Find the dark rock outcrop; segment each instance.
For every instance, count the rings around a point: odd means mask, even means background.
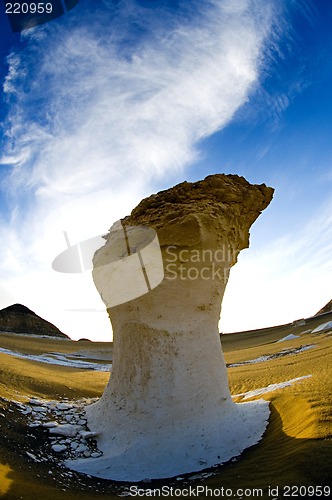
[[[316,316],[327,313],[332,312],[332,300],[330,300],[323,308],[318,311],[315,315]]]
[[[25,306],[20,304],[14,304],[1,310],[0,311],[0,332],[6,332],[24,334],[28,334],[44,336],[49,336],[63,338],[69,338],[69,337],[52,324],[39,316],[34,312]]]

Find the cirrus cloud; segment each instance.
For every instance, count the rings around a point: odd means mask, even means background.
[[[75,242],[107,230],[113,221],[127,213],[140,199],[156,188],[181,178],[185,168],[193,164],[199,155],[199,142],[227,125],[257,84],[267,41],[271,33],[274,16],[273,3],[260,0],[231,0],[199,2],[179,2],[176,9],[169,9],[169,2],[160,3],[153,9],[138,1],[124,0],[117,3],[107,0],[91,6],[91,2],[81,0],[78,7],[58,21],[27,31],[23,36],[21,47],[8,57],[9,69],[3,90],[6,96],[8,113],[4,126],[4,153],[0,161],[12,167],[0,184],[7,194],[7,204],[16,216],[3,221],[1,234],[7,242],[5,263],[11,262],[11,278],[3,263],[0,271],[10,292],[20,289],[21,300],[48,311],[49,317],[65,330],[67,322],[61,316],[64,305],[61,295],[61,280],[49,270],[52,260],[63,244],[62,231],[67,230]],[[81,284],[66,285],[77,303],[86,304]],[[27,284],[31,277],[38,275],[38,288],[32,293]],[[66,294],[66,307],[71,307],[70,299]],[[51,290],[45,299],[42,289]]]

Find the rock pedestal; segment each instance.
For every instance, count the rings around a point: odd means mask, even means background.
[[[148,227],[156,231],[161,249],[164,276],[159,285],[129,301],[108,308],[114,336],[113,370],[108,384],[101,399],[86,410],[90,429],[99,432],[98,446],[105,453],[101,458],[70,464],[77,470],[104,478],[126,481],[137,481],[149,478],[163,478],[200,470],[222,463],[239,454],[246,448],[258,442],[264,432],[269,414],[268,405],[265,401],[240,404],[232,403],[218,329],[222,300],[230,269],[236,262],[239,251],[249,246],[249,228],[272,198],[273,189],[262,185],[251,185],[242,177],[218,174],[195,183],[183,183],[145,199],[134,209],[131,215],[121,221],[123,228]],[[107,256],[118,238],[111,230],[104,247],[97,251],[94,258],[94,279],[96,287],[107,305],[111,303],[107,298],[117,293],[112,287],[112,266],[107,265]],[[150,264],[143,260],[142,270],[149,276]],[[135,279],[122,284],[135,291]]]

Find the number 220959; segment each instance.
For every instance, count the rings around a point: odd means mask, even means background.
[[[307,498],[312,497],[316,498],[321,497],[330,497],[331,492],[331,488],[328,486],[299,486],[293,485],[295,486],[283,486],[283,498],[294,497],[303,497]]]
[[[6,14],[29,14],[27,13],[34,14],[44,14],[44,13],[48,14],[52,13],[53,8],[52,3],[48,2],[49,3],[29,3],[25,2],[21,3],[16,2],[14,3],[5,3]]]

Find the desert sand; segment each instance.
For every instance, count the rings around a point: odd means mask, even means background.
[[[167,485],[179,488],[202,485],[212,488],[262,488],[264,498],[268,498],[268,487],[290,485],[328,485],[330,480],[332,448],[331,439],[331,424],[332,330],[310,333],[318,326],[332,320],[332,313],[308,319],[302,326],[286,325],[268,329],[221,336],[228,374],[230,389],[235,401],[251,401],[262,398],[270,402],[271,413],[268,427],[262,440],[231,462],[201,474],[182,476],[181,480],[174,479],[139,484],[144,488],[153,488]],[[70,475],[62,463],[67,456],[65,452],[56,452],[51,449],[50,430],[40,427],[28,427],[33,417],[22,414],[15,401],[30,407],[28,401],[33,397],[45,402],[52,401],[70,403],[87,398],[96,398],[101,396],[109,377],[108,373],[20,358],[10,354],[0,353],[0,427],[0,495],[7,499],[30,499],[43,498],[58,500],[70,498],[91,499],[96,498],[109,499],[128,494],[130,485],[93,478],[74,472]],[[88,350],[91,362],[105,363],[98,359],[101,347],[112,350],[112,344],[85,343],[67,340],[41,339],[2,333],[0,337],[0,347],[18,353],[38,356],[53,353],[61,353],[69,358],[71,353]],[[297,336],[291,340],[279,341],[290,335]],[[260,389],[257,395],[249,392]],[[91,355],[93,350],[97,352],[96,356]]]

